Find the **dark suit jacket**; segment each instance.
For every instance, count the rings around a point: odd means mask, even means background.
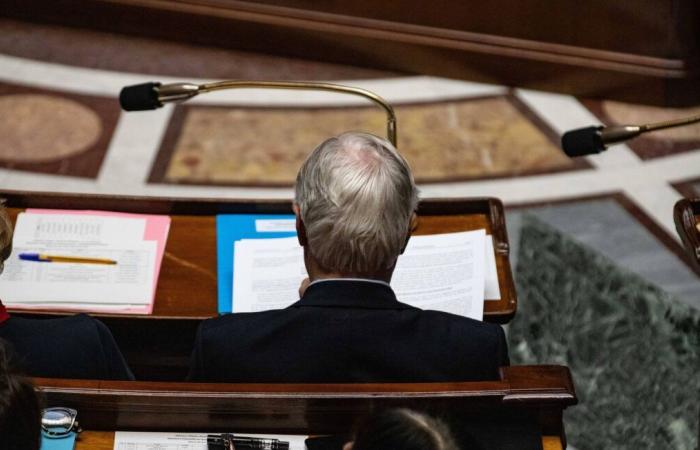
[[[310,286],[300,301],[285,309],[251,313],[230,314],[204,321],[199,328],[192,357],[190,379],[196,381],[241,382],[401,382],[460,381],[497,379],[499,367],[509,363],[504,332],[500,326],[441,312],[423,310],[398,302],[390,287],[378,283],[358,281],[327,281]]]
[[[98,379],[119,380],[132,380],[133,376],[126,363],[109,329],[101,322],[83,313],[75,316],[50,319],[34,319],[12,316],[0,325],[0,337],[11,344],[12,352],[20,367],[30,376],[40,377]]]

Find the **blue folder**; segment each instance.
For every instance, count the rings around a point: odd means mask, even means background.
[[[294,219],[295,215],[232,214],[230,215],[217,215],[216,219],[217,231],[217,272],[218,294],[218,314],[228,313],[232,311],[233,298],[232,293],[234,254],[234,242],[243,239],[254,239],[275,238],[295,236],[297,232],[256,232],[256,220],[265,219]]]

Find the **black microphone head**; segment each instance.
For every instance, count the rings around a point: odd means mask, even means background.
[[[161,84],[157,82],[151,82],[125,87],[121,90],[119,98],[121,108],[126,111],[134,111],[151,110],[156,109],[162,106],[161,102],[158,99],[158,93],[157,89]]]
[[[600,131],[604,127],[597,127],[593,126],[591,127],[583,128],[565,132],[561,140],[563,149],[567,156],[572,157],[576,157],[598,153],[606,149],[601,136]]]

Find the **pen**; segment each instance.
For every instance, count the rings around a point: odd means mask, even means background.
[[[229,433],[207,435],[207,444],[209,450],[289,450],[289,442],[276,439],[258,438],[243,436],[235,436]]]
[[[55,255],[35,253],[19,253],[19,260],[42,262],[71,263],[95,264],[112,265],[117,264],[117,261],[104,258],[80,257]]]

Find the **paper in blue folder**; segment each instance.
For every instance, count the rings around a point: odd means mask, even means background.
[[[296,232],[294,226],[295,215],[231,214],[229,215],[217,215],[217,272],[218,294],[218,310],[220,314],[232,311],[233,297],[233,288],[234,242],[242,239],[253,239],[276,238],[295,236]]]

